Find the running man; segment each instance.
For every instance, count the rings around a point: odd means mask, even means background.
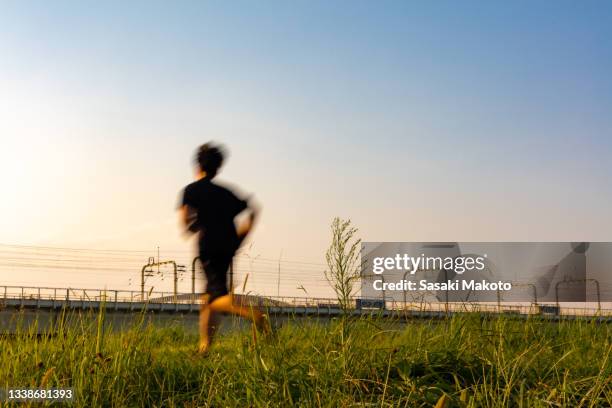
[[[224,160],[223,151],[218,147],[207,142],[198,149],[196,157],[197,164],[196,181],[190,184],[184,189],[181,208],[181,219],[188,232],[199,234],[199,256],[203,266],[207,281],[206,293],[202,297],[199,325],[200,337],[199,352],[207,353],[218,325],[218,313],[225,312],[252,319],[258,328],[269,331],[268,323],[264,314],[256,308],[235,304],[232,293],[228,290],[227,273],[235,253],[251,230],[257,216],[257,210],[239,198],[229,190],[213,182]],[[244,211],[249,211],[247,220],[237,229],[234,221],[235,217]]]

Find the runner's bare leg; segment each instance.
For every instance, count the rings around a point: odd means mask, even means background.
[[[232,295],[228,294],[217,298],[209,304],[202,304],[200,314],[200,342],[199,351],[204,353],[208,350],[218,326],[218,313],[224,312],[240,316],[246,318],[251,319],[259,329],[266,333],[270,332],[269,323],[263,313],[258,308],[234,304]]]
[[[199,352],[204,353],[207,351],[213,339],[219,324],[219,315],[213,310],[212,310],[208,304],[208,295],[202,295],[202,303],[200,307],[199,326],[200,335]]]
[[[256,307],[246,306],[240,305],[235,303],[232,294],[227,294],[216,299],[208,306],[215,312],[224,312],[229,313],[253,320],[256,325],[261,328],[264,320],[264,314]]]

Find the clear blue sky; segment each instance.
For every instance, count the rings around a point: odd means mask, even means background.
[[[191,248],[179,235],[174,213],[178,192],[191,178],[190,158],[196,146],[212,138],[226,144],[232,153],[222,177],[257,195],[264,208],[264,217],[254,237],[256,251],[266,255],[321,261],[332,216],[351,217],[366,241],[483,240],[612,240],[612,188],[612,3],[604,1],[478,2],[60,2],[3,2],[0,20],[0,132],[4,144],[0,163],[4,189],[11,195],[0,204],[0,242],[118,248]]]

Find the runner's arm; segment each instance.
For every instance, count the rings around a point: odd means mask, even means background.
[[[197,220],[197,211],[188,205],[183,205],[180,209],[180,219],[183,229],[184,227],[185,232],[189,234],[194,233],[198,231]]]
[[[243,221],[237,230],[239,236],[242,240],[251,232],[256,221],[259,218],[260,208],[252,199],[249,199],[247,208],[244,210],[249,213],[247,219]]]

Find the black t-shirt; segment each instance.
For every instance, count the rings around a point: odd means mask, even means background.
[[[234,252],[239,245],[234,219],[242,211],[247,208],[247,202],[238,198],[233,192],[212,182],[209,178],[203,178],[187,186],[184,190],[182,204],[187,205],[197,211],[197,217],[194,228],[199,230],[200,250],[208,252]]]

